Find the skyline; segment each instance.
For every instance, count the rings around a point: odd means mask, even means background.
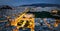
[[[25,5],[32,4],[43,3],[54,4],[59,4],[60,6],[60,0],[0,0],[0,5],[5,5],[16,6]]]

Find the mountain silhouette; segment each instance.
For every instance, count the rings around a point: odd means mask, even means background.
[[[45,3],[47,4],[43,3],[39,3],[37,4],[33,4],[25,5],[21,5],[22,7],[27,6],[31,6],[42,7],[60,7],[60,5],[58,4],[49,4]]]
[[[13,8],[7,5],[2,5],[0,8],[1,9],[11,9]]]

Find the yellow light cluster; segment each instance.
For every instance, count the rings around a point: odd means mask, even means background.
[[[30,28],[32,30],[30,31],[34,31],[34,25],[35,27],[34,20],[33,14],[25,14],[24,12],[24,14],[20,16],[12,21],[11,20],[11,25],[14,26],[18,27],[17,28],[17,31],[20,27],[24,27],[24,26],[27,20],[29,23],[28,27],[25,28]],[[21,26],[18,26],[17,23],[23,20],[24,21]],[[24,19],[24,17],[25,17],[25,18]]]

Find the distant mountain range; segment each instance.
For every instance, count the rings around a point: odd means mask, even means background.
[[[0,9],[2,7],[8,6],[14,8],[21,7],[30,6],[41,7],[59,7],[60,9],[60,5],[58,4],[51,4],[43,3],[40,3],[36,4],[29,4],[25,5],[15,6],[16,7],[12,6],[14,7],[7,5],[0,5]]]
[[[39,3],[37,4],[33,4],[25,5],[21,5],[22,7],[27,6],[31,6],[42,7],[60,7],[60,5],[58,4],[47,4],[43,3]]]
[[[1,7],[0,5],[0,9],[12,9],[12,7],[8,5],[2,5]]]

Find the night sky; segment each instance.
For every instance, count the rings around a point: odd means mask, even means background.
[[[60,0],[0,0],[0,5],[5,5],[16,6],[29,4],[41,3],[45,3],[52,4],[60,4]]]

